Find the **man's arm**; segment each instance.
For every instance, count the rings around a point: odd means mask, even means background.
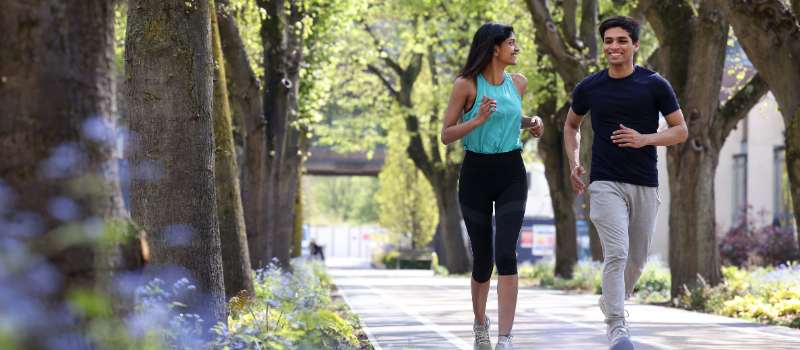
[[[678,109],[665,117],[669,128],[661,132],[650,134],[640,134],[635,130],[620,124],[620,128],[612,133],[611,141],[621,147],[625,147],[640,148],[648,145],[659,146],[669,146],[686,141],[688,137],[688,128],[681,110]]]
[[[585,175],[585,170],[580,164],[579,149],[580,151],[580,125],[583,118],[570,108],[564,126],[564,147],[568,158],[569,166],[571,170],[571,183],[574,191],[579,194],[585,190],[585,184],[581,176]]]

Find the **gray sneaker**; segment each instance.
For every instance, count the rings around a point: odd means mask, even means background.
[[[498,342],[496,345],[495,350],[513,350],[512,338],[514,338],[510,335],[506,335],[508,336],[499,336],[498,338]]]
[[[619,324],[617,325],[610,331],[608,335],[611,345],[610,350],[634,350],[634,347],[630,339],[630,332],[627,324],[624,320]]]
[[[474,350],[492,350],[492,347],[489,334],[490,322],[490,318],[486,317],[483,325],[479,325],[476,320],[473,325],[473,330],[475,335]]]

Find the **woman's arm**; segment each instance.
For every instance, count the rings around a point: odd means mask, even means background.
[[[522,116],[520,129],[528,129],[532,136],[537,137],[541,137],[543,130],[543,124],[542,119],[536,116],[530,117]],[[512,73],[511,76],[514,83],[518,91],[521,98],[523,97],[527,86],[528,81],[524,75],[517,73]]]
[[[470,96],[474,94],[475,89],[474,84],[470,80],[463,78],[459,78],[455,81],[452,93],[445,112],[444,123],[441,133],[441,139],[444,144],[447,145],[460,139],[486,121],[494,110],[496,103],[493,99],[483,98],[479,107],[478,116],[470,121],[462,123],[458,123],[461,119],[463,115],[463,109]]]

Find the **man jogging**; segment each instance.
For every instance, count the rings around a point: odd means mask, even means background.
[[[619,16],[607,19],[600,24],[599,30],[608,67],[583,79],[572,92],[572,102],[564,127],[564,145],[571,169],[571,183],[575,193],[582,193],[586,188],[583,178],[585,171],[580,163],[579,150],[579,129],[583,115],[591,111],[593,140],[589,191],[591,199],[590,219],[598,230],[604,254],[604,265],[602,279],[602,294],[599,303],[607,325],[607,334],[613,350],[634,349],[625,317],[624,302],[631,293],[644,267],[655,226],[659,202],[656,146],[669,146],[687,140],[688,130],[673,90],[669,83],[657,73],[634,64],[634,56],[639,48],[639,24],[631,18]],[[663,115],[669,128],[658,133],[659,115]]]

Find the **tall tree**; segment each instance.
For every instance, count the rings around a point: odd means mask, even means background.
[[[744,1],[734,0],[716,1],[730,22],[740,43],[750,60],[764,79],[777,100],[785,124],[786,167],[789,177],[790,188],[796,232],[800,232],[800,82],[800,66],[797,61],[800,56],[800,0],[791,0],[791,9],[786,7],[782,1],[778,0]]]
[[[219,230],[217,216],[214,168],[212,104],[213,98],[213,68],[209,6],[207,1],[149,0],[133,0],[129,5],[125,56],[126,60],[127,94],[130,128],[133,134],[128,151],[134,174],[131,183],[133,219],[148,232],[152,255],[150,264],[154,267],[180,267],[198,287],[185,300],[190,312],[199,314],[209,325],[225,319],[226,311]]]
[[[241,34],[231,10],[229,0],[217,0],[218,21],[231,109],[235,122],[240,128],[239,132],[243,140],[243,161],[241,165],[241,194],[249,252],[252,267],[261,267],[255,257],[260,253],[255,249],[258,237],[265,237],[263,223],[260,219],[263,214],[263,199],[268,195],[266,183],[267,162],[266,123],[264,118],[263,99],[260,83],[251,63]]]
[[[116,271],[141,267],[141,250],[126,237],[122,240],[101,236],[108,244],[96,245],[84,225],[101,219],[108,229],[117,224],[126,232],[128,218],[123,206],[118,177],[119,154],[115,151],[117,130],[113,51],[114,39],[114,1],[5,1],[0,17],[0,75],[0,171],[0,183],[11,190],[12,198],[0,212],[0,217],[18,224],[2,233],[4,239],[18,241],[44,256],[59,274],[48,282],[55,286],[54,291],[29,291],[55,302],[62,300],[72,288],[98,289],[113,293],[112,279]],[[40,333],[55,336],[64,330],[55,319],[42,319]],[[10,264],[7,274],[17,273]],[[48,338],[42,337],[27,345],[35,347],[36,341]]]
[[[222,251],[223,271],[226,300],[243,291],[251,295],[254,293],[253,280],[247,241],[239,183],[239,172],[233,139],[231,110],[228,99],[227,84],[225,69],[225,61],[222,51],[216,6],[214,0],[209,0],[212,34],[212,49],[214,60],[214,94],[213,107],[215,164],[214,171],[217,196],[217,209]]]
[[[465,244],[457,195],[458,172],[463,154],[460,145],[442,146],[439,140],[444,105],[452,88],[452,83],[465,61],[473,35],[483,21],[493,20],[513,23],[517,34],[517,42],[523,46],[521,63],[508,71],[524,73],[528,78],[529,86],[537,86],[543,82],[531,58],[534,51],[528,24],[519,20],[519,13],[512,3],[461,0],[446,2],[411,1],[407,2],[369,2],[364,12],[359,15],[363,20],[347,25],[349,31],[339,42],[341,61],[335,69],[339,72],[335,110],[342,109],[347,118],[335,119],[332,128],[323,140],[332,143],[338,148],[352,150],[355,143],[384,142],[388,148],[394,147],[386,134],[392,132],[390,125],[394,119],[399,119],[405,128],[405,141],[399,143],[433,189],[439,213],[439,223],[435,240],[448,246],[437,245],[440,260],[451,272],[468,271],[470,267],[469,256]],[[527,107],[537,98],[534,94],[528,94],[522,97]]]
[[[296,124],[299,116],[298,109],[298,96],[300,65],[303,59],[303,43],[302,26],[303,12],[301,1],[289,0],[259,0],[258,4],[265,13],[262,20],[261,36],[264,48],[265,82],[263,98],[264,112],[266,123],[266,145],[267,163],[264,175],[264,196],[260,197],[262,211],[256,236],[250,238],[252,259],[255,267],[265,267],[274,257],[283,267],[288,267],[293,229],[295,225],[295,201],[301,163],[300,150],[301,133]]]
[[[324,75],[320,71],[328,57],[326,53],[330,46],[325,44],[330,38],[331,29],[340,25],[338,16],[350,2],[342,0],[311,0],[307,1],[291,0],[258,0],[258,4],[265,14],[262,18],[261,37],[264,48],[264,112],[266,123],[266,144],[267,160],[263,201],[258,236],[250,238],[255,245],[251,250],[256,266],[262,266],[274,258],[283,266],[288,267],[289,258],[292,254],[292,244],[295,231],[300,229],[298,222],[297,200],[303,197],[298,194],[303,162],[308,154],[309,141],[314,126],[322,116],[319,112],[321,98],[320,79]],[[297,103],[302,96],[303,104]]]
[[[549,98],[541,103],[537,110],[545,125],[545,131],[540,141],[538,151],[545,163],[545,173],[550,191],[556,227],[556,258],[555,273],[562,277],[571,277],[573,268],[577,261],[577,234],[575,208],[574,204],[576,197],[570,189],[569,176],[571,170],[563,149],[563,127],[569,105],[557,105],[562,92],[568,94],[593,68],[597,61],[597,52],[594,26],[597,22],[598,10],[597,0],[586,0],[582,2],[580,34],[576,33],[577,14],[575,1],[565,2],[562,23],[563,33],[559,31],[545,0],[527,0],[526,3],[534,24],[537,46],[541,52],[547,55],[552,69],[558,75],[551,77],[552,84],[546,87],[544,92]],[[593,258],[598,259],[601,254],[595,229],[590,229]],[[591,124],[586,122],[580,134],[584,144],[591,144]],[[563,81],[564,92],[555,90],[557,77]],[[582,162],[586,162],[590,148],[582,147]],[[588,204],[588,195],[584,198]]]
[[[412,249],[423,247],[429,243],[433,236],[438,220],[438,210],[434,196],[429,183],[408,157],[405,145],[405,126],[400,123],[395,122],[396,126],[391,128],[389,138],[393,139],[388,150],[386,161],[379,176],[380,187],[375,196],[375,201],[378,208],[379,223],[389,231],[393,243],[409,243]]]
[[[468,48],[470,36],[480,23],[472,18],[454,16],[454,7],[472,8],[479,17],[488,6],[468,1],[452,4],[423,4],[415,3],[374,6],[372,20],[360,23],[368,39],[373,45],[369,49],[377,56],[365,63],[367,71],[378,79],[394,105],[398,107],[408,137],[406,153],[413,163],[431,184],[439,212],[439,230],[445,251],[439,255],[442,263],[451,273],[463,273],[470,271],[470,263],[462,230],[457,188],[461,157],[460,147],[441,147],[438,136],[445,97],[441,95],[442,86],[449,89],[451,85],[439,80],[455,76],[461,62],[460,58]],[[413,43],[401,43],[397,41],[397,31],[402,31],[403,35],[413,39]],[[424,84],[428,84],[431,94],[424,97],[415,94]],[[390,33],[387,26],[395,26]]]
[[[672,295],[677,297],[685,286],[691,288],[699,284],[699,276],[713,286],[721,281],[720,263],[715,231],[715,212],[707,208],[714,208],[714,176],[723,144],[732,129],[767,92],[767,86],[759,73],[724,104],[720,104],[720,91],[723,77],[729,26],[713,1],[702,1],[697,5],[689,0],[659,1],[642,0],[640,4],[661,45],[654,61],[657,68],[671,83],[677,95],[687,120],[689,135],[687,142],[667,148],[670,196],[669,220],[670,236],[669,259],[672,278]]]

